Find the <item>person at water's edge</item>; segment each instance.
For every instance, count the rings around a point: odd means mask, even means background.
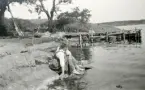
[[[73,57],[71,53],[68,49],[68,45],[67,44],[63,42],[58,48],[57,46],[57,49],[55,53],[53,61],[54,60],[57,62],[55,63],[60,62],[55,66],[58,67],[54,69],[54,67],[53,70],[55,70],[60,76],[60,78],[64,78],[65,73],[66,74],[70,75],[71,74],[81,74],[80,70],[81,71],[85,69],[82,69],[80,65],[78,65],[78,61],[76,61],[74,57]],[[52,70],[52,67],[50,67],[51,68]]]

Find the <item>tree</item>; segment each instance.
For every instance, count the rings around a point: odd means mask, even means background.
[[[20,3],[21,4],[24,2],[28,2],[29,1],[29,2],[34,0],[30,0],[31,1],[28,0],[0,0],[0,36],[6,36],[7,35],[7,31],[4,24],[4,14],[6,10],[9,6],[9,4],[16,2]],[[9,9],[10,11],[10,8]],[[11,15],[12,15],[12,14],[11,13]],[[15,24],[15,26],[16,26],[16,25]]]
[[[65,12],[60,14],[57,18],[59,20],[63,19],[67,19],[70,20],[71,19],[74,23],[74,21],[82,23],[88,23],[91,16],[90,11],[87,9],[85,9],[81,10],[77,7],[73,9],[72,12]]]
[[[22,30],[24,32],[28,32],[32,33],[34,29],[38,28],[37,27],[37,24],[31,23],[31,21],[27,20],[14,18],[16,23],[17,23],[18,28]],[[17,36],[16,30],[15,32],[15,27],[12,19],[8,19],[6,17],[5,20],[4,20],[6,24],[6,26],[5,24],[7,31],[8,29],[8,35],[12,35],[16,34]]]
[[[8,8],[9,13],[10,12],[12,19],[14,27],[19,36],[23,37],[24,35],[24,34],[20,29],[16,23],[13,15],[9,5],[7,6]]]
[[[90,11],[87,9],[83,9],[80,13],[80,18],[81,16],[80,21],[82,23],[88,23],[91,16]]]
[[[64,26],[71,23],[75,23],[77,21],[73,18],[71,17],[67,17],[66,18],[65,13],[61,13],[57,18],[56,28],[57,28],[62,31],[63,29],[64,31]]]
[[[71,29],[68,30],[71,31],[72,31],[73,28],[73,30],[77,29],[81,30],[84,29],[84,30],[88,29],[88,27],[87,23],[88,23],[91,16],[90,11],[87,9],[85,9],[81,10],[77,7],[73,9],[72,12],[64,12],[59,15],[58,15],[57,19],[58,23],[57,22],[57,27],[62,30],[62,28],[66,27]]]
[[[7,32],[5,27],[4,24],[4,15],[8,1],[9,0],[0,0],[0,36],[6,36]]]
[[[46,7],[44,5],[44,1],[47,1],[45,0],[34,0],[36,1],[32,3],[36,5],[36,8],[35,9],[38,14],[41,14],[43,11],[46,15],[48,20],[48,25],[50,33],[51,32],[53,32],[53,22],[55,14],[57,14],[57,13],[59,10],[60,5],[65,4],[71,4],[72,2],[72,0],[52,0],[52,6],[50,10],[50,11],[46,9]],[[36,2],[39,2],[39,4],[36,4]]]
[[[68,12],[68,11],[60,13],[57,17],[55,21],[54,19],[52,23],[53,23],[52,27],[55,28],[60,31],[76,31],[76,29],[78,29],[77,31],[89,31],[87,30],[91,27],[88,25],[89,20],[91,16],[90,11],[87,9],[80,10],[77,6],[76,8],[73,8],[71,12]],[[49,23],[50,22],[41,24],[42,27],[46,27]],[[65,30],[68,29],[70,30]]]

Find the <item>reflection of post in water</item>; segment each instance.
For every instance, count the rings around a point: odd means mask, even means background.
[[[90,50],[89,48],[82,48],[82,52],[84,56],[84,60],[90,60],[91,55]]]
[[[137,43],[135,44],[141,43],[141,29],[136,29],[135,27],[135,30],[128,30],[128,31],[125,37],[126,37],[126,38],[129,43],[130,44]]]
[[[90,50],[88,46],[88,48],[86,47],[80,48],[74,47],[70,47],[69,49],[74,57],[78,60],[89,60],[91,56]]]
[[[137,39],[138,37],[138,43],[142,43],[141,34],[141,29],[137,32],[138,36]]]

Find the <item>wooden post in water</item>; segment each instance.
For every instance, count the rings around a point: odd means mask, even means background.
[[[109,40],[108,32],[106,32],[106,42],[110,41]]]
[[[135,34],[134,38],[136,47],[137,47],[138,40],[137,37],[138,33],[136,27],[135,30]]]
[[[138,32],[136,28],[135,29],[135,43],[138,43]]]
[[[140,44],[142,42],[141,35],[141,28],[138,32],[138,40]]]
[[[128,38],[129,44],[131,44],[130,33],[130,31],[128,31]]]
[[[79,38],[79,44],[82,49],[82,35],[80,33]]]
[[[123,40],[125,44],[125,33],[123,29]]]

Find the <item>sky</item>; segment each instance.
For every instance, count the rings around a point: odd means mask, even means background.
[[[81,9],[86,8],[90,10],[92,15],[90,19],[90,22],[95,23],[107,22],[114,21],[132,20],[136,20],[145,19],[145,0],[74,0],[73,3],[74,4],[69,5],[61,6],[61,9],[64,11],[70,11],[71,9],[72,8],[77,6],[81,8]],[[14,17],[25,19],[36,19],[38,18],[38,14],[34,12],[32,13],[31,14],[28,10],[28,8],[34,9],[33,8],[32,6],[26,6],[25,4],[21,5],[17,4],[13,4],[15,5],[11,5],[11,7]],[[49,10],[51,6],[51,1],[53,0],[47,0],[45,3],[46,8]],[[42,19],[46,18],[46,15],[43,13],[40,15]],[[8,11],[7,13],[6,11],[5,16],[9,18],[11,17]]]

